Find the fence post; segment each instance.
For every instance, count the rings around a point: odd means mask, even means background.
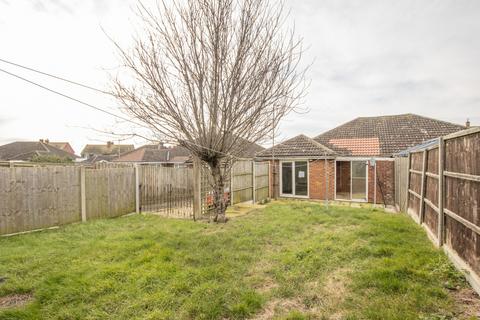
[[[230,205],[233,206],[234,196],[234,192],[233,187],[234,185],[233,180],[234,176],[233,172],[234,170],[235,162],[232,162],[232,164],[230,170]]]
[[[406,189],[406,203],[405,210],[408,214],[409,203],[410,193],[409,194],[410,186],[410,178],[411,160],[411,154],[409,151],[408,155],[407,166],[407,170]]]
[[[256,183],[255,178],[256,180],[256,173],[255,162],[256,161],[252,160],[252,203],[255,204],[256,202]]]
[[[443,175],[444,167],[444,157],[445,149],[443,137],[439,137],[439,147],[438,151],[439,155],[438,162],[438,207],[439,211],[438,222],[438,228],[437,226],[438,236],[437,234],[439,248],[443,245],[444,241],[445,227],[444,202],[444,173]]]
[[[85,167],[81,165],[80,170],[80,187],[81,207],[81,218],[82,222],[86,222],[87,221],[86,208],[86,184],[85,171]]]
[[[423,150],[423,162],[422,172],[421,189],[420,210],[420,215],[419,213],[420,219],[420,223],[421,225],[424,221],[425,209],[425,205],[424,201],[425,197],[426,181],[426,176],[427,156],[427,150]]]
[[[201,162],[196,156],[193,161],[193,219],[196,220],[196,218],[201,216],[201,168],[202,170],[201,163]]]
[[[139,170],[139,165],[137,164],[136,163],[134,168],[135,170],[135,197],[136,209],[136,213],[139,214],[140,212],[140,189]]]

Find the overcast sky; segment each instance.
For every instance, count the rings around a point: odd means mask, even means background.
[[[311,83],[304,105],[310,110],[308,114],[291,114],[281,126],[281,139],[301,133],[313,136],[356,117],[406,113],[414,113],[463,124],[468,117],[474,125],[480,125],[480,1],[476,0],[410,0],[347,1],[339,0],[289,0],[286,5],[291,7],[291,17],[295,22],[297,34],[303,37],[307,51],[304,57],[304,64],[313,62],[308,75]],[[127,45],[131,29],[132,7],[136,1],[104,0],[0,0],[0,59],[9,60],[100,88],[105,88],[108,81],[107,73],[115,69],[118,60],[113,47],[102,30]],[[35,140],[48,137],[51,141],[69,141],[79,154],[84,144],[104,142],[108,139],[91,128],[101,130],[123,126],[111,117],[38,88],[0,72],[0,144],[18,140]],[[9,71],[100,107],[115,111],[116,103],[107,96],[31,73],[0,62],[0,68]],[[134,140],[137,145],[144,141]]]

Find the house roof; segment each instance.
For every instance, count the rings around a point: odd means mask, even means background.
[[[84,148],[81,153],[82,156],[88,156],[89,154],[100,155],[117,155],[134,150],[134,145],[130,144],[118,144],[108,143],[106,144],[87,144]]]
[[[31,160],[33,156],[48,155],[57,156],[61,158],[68,158],[74,160],[77,156],[54,146],[40,141],[17,141],[4,145],[0,146],[0,159],[8,161],[13,160],[27,161]]]
[[[89,157],[85,160],[81,161],[82,164],[93,164],[99,162],[110,162],[114,160],[114,159],[118,157],[117,155],[94,155],[90,157]]]
[[[242,158],[251,158],[255,157],[256,154],[264,150],[265,150],[265,148],[255,143],[250,142],[244,139],[239,139],[239,144],[243,147],[235,152],[234,151],[234,156]]]
[[[398,115],[371,117],[360,117],[346,123],[315,137],[314,140],[324,145],[342,155],[363,156],[389,156],[413,146],[420,144],[428,140],[442,136],[464,129],[464,126],[434,119],[421,116],[414,114],[402,114]]]
[[[271,148],[262,151],[257,153],[257,157],[263,158],[270,157],[274,154],[275,157],[320,157],[331,156],[335,155],[335,152],[318,142],[302,134],[295,137],[285,141]]]
[[[182,163],[188,160],[190,153],[186,148],[180,146],[172,147],[168,148],[161,145],[146,145],[131,151],[123,154],[119,157],[114,159],[113,161],[120,162],[180,162]]]
[[[75,152],[70,152],[74,150],[73,149],[69,143],[70,142],[51,142],[49,141],[45,143],[47,143],[59,149],[61,149],[68,152],[73,153]]]

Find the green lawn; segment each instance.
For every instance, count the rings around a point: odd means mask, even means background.
[[[12,308],[0,307],[0,319],[303,319],[451,319],[461,315],[464,307],[454,299],[455,293],[467,285],[441,252],[433,248],[424,231],[404,215],[385,213],[381,211],[343,207],[324,208],[321,204],[291,201],[274,203],[244,216],[234,218],[224,225],[170,219],[140,215],[67,226],[60,229],[0,239],[0,278],[7,277],[0,284],[0,299],[17,294],[31,294],[31,300],[24,305]]]

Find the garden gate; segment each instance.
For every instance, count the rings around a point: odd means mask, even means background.
[[[193,218],[193,200],[194,196],[193,189],[193,169],[189,167],[165,167],[161,165],[148,164],[139,166],[140,212],[150,212],[170,217],[183,218]]]

